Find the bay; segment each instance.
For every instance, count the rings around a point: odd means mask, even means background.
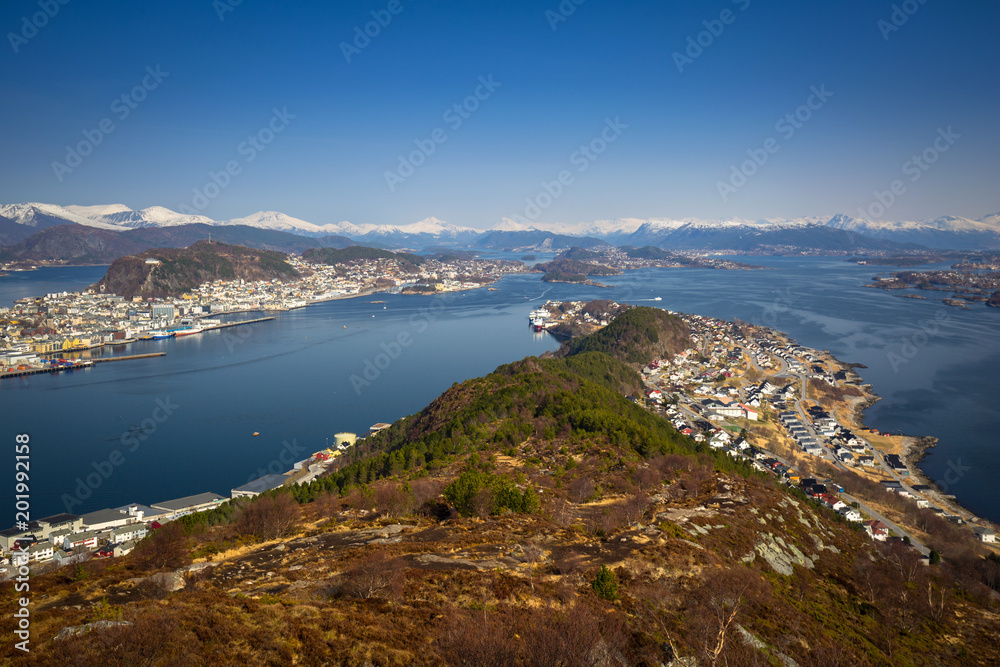
[[[30,432],[32,447],[32,512],[36,517],[67,510],[77,513],[133,502],[149,503],[205,491],[223,494],[263,472],[277,470],[318,450],[338,431],[363,432],[374,422],[389,422],[420,410],[454,383],[490,372],[498,365],[559,347],[551,336],[529,332],[527,313],[546,299],[569,300],[603,298],[773,326],[809,347],[829,350],[842,361],[865,364],[859,373],[883,399],[867,411],[867,424],[882,430],[940,438],[921,466],[929,476],[975,513],[1000,521],[1000,506],[991,490],[1000,466],[998,443],[1000,379],[1000,310],[975,305],[965,312],[933,300],[904,299],[863,286],[880,267],[859,266],[839,258],[734,258],[768,266],[770,270],[645,269],[602,280],[609,288],[541,283],[538,274],[502,279],[496,291],[480,290],[441,296],[381,295],[329,302],[280,314],[271,322],[128,346],[127,354],[165,350],[167,357],[98,365],[91,369],[0,382],[4,438],[13,445],[15,433]],[[100,278],[101,267],[64,267],[19,274],[15,287],[0,278],[0,304],[9,305],[9,296],[77,289]],[[0,501],[13,509],[13,482],[9,490],[0,486]],[[131,439],[144,425],[156,427],[143,442]],[[110,458],[117,449],[123,460],[116,466]]]

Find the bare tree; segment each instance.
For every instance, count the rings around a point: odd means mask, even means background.
[[[190,560],[187,544],[188,540],[183,525],[175,521],[155,531],[140,542],[130,556],[133,564],[141,569],[157,570],[172,569],[183,565]]]
[[[286,492],[275,496],[268,495],[256,498],[241,508],[234,523],[234,530],[240,535],[251,536],[261,540],[275,539],[283,536],[297,524],[301,515],[301,510],[298,504]]]
[[[689,629],[692,635],[692,644],[698,646],[703,658],[714,667],[724,661],[726,656],[744,649],[743,643],[734,642],[733,637],[740,619],[748,613],[748,607],[764,593],[756,574],[746,568],[735,567],[711,570],[704,578],[701,585],[695,592],[695,605],[691,615],[692,625]]]
[[[400,559],[392,558],[383,551],[379,550],[370,553],[362,557],[354,566],[342,575],[344,581],[343,590],[352,596],[366,599],[375,598],[396,599],[401,595],[404,578],[404,563]]]
[[[595,487],[593,482],[588,476],[582,476],[573,480],[568,487],[568,492],[571,499],[578,504],[582,504],[591,498],[595,492]]]

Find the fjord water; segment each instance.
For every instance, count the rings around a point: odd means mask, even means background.
[[[558,347],[553,337],[530,332],[526,314],[546,299],[573,300],[604,298],[771,326],[816,349],[828,349],[842,361],[865,364],[859,372],[883,399],[867,412],[867,424],[883,430],[939,437],[921,467],[972,512],[1000,521],[1000,506],[992,490],[999,470],[1000,382],[1000,310],[974,305],[966,312],[934,300],[905,299],[863,286],[880,267],[860,266],[837,258],[736,258],[771,267],[761,271],[721,271],[709,269],[643,269],[603,280],[609,288],[541,283],[538,274],[505,278],[494,292],[483,289],[443,296],[380,295],[328,302],[277,315],[275,321],[170,340],[138,343],[119,353],[166,352],[166,357],[98,365],[85,371],[6,380],[0,383],[4,438],[13,445],[15,433],[31,433],[32,515],[39,516],[69,510],[78,513],[135,501],[149,503],[205,491],[228,495],[229,490],[270,469],[275,471],[320,449],[339,431],[364,432],[373,422],[389,422],[420,410],[455,382],[485,374],[501,364]],[[6,306],[17,296],[75,289],[98,280],[103,269],[83,266],[18,274],[18,286],[0,280],[0,296]],[[13,507],[13,485],[0,488],[0,502]],[[142,442],[134,437],[144,425],[156,427]],[[122,453],[117,465],[108,462],[115,449]]]

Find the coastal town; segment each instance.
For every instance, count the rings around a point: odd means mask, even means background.
[[[19,299],[10,307],[0,308],[0,377],[78,368],[92,362],[73,354],[103,347],[122,346],[140,340],[191,335],[248,322],[219,318],[237,313],[286,311],[325,301],[388,292],[434,294],[486,287],[504,276],[525,271],[523,263],[490,259],[429,259],[416,266],[404,260],[391,258],[360,259],[329,266],[289,256],[288,261],[301,277],[291,281],[272,280],[266,281],[220,280],[209,282],[175,298],[127,298],[92,287],[79,293],[63,292]],[[159,260],[147,259],[148,264]]]
[[[875,275],[866,287],[876,288],[886,291],[917,290],[901,295],[908,298],[926,299],[927,297],[916,292],[924,291],[952,294],[940,300],[947,305],[967,310],[971,304],[983,303],[991,307],[1000,307],[1000,271],[996,271],[996,265],[988,263],[958,263],[949,270],[914,271],[900,271],[885,276]]]
[[[139,541],[169,522],[194,513],[214,509],[222,503],[240,498],[250,498],[283,486],[307,484],[330,469],[364,437],[354,433],[343,432],[334,434],[332,444],[304,460],[293,463],[291,469],[283,472],[263,470],[261,475],[230,491],[230,497],[208,492],[146,504],[131,502],[118,507],[101,509],[79,515],[66,512],[27,522],[0,532],[0,581],[13,576],[21,565],[28,566],[34,574],[95,558],[121,557],[131,552]],[[78,491],[76,497],[65,493],[63,501],[68,510],[75,509],[82,494]],[[370,427],[368,435],[390,427],[388,423],[377,423]],[[88,482],[83,478],[78,484],[85,486]]]
[[[630,397],[671,422],[677,430],[710,448],[746,462],[762,472],[766,472],[852,522],[858,523],[873,539],[905,541],[927,558],[930,552],[897,508],[883,502],[888,493],[912,503],[915,509],[925,509],[954,524],[965,526],[988,546],[997,543],[993,526],[963,509],[926,479],[908,459],[928,444],[915,438],[868,429],[861,422],[861,410],[878,399],[850,366],[837,361],[829,352],[807,349],[771,328],[695,315],[671,312],[689,325],[694,346],[668,359],[654,360],[641,370],[646,395]],[[528,316],[535,330],[593,332],[603,327],[625,306],[612,302],[549,302]],[[877,485],[882,496],[864,497],[846,492],[839,480],[841,472],[857,475]]]

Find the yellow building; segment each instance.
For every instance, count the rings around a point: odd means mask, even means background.
[[[354,433],[343,432],[335,434],[335,442],[338,447],[341,445],[350,446],[355,444],[358,436]]]

